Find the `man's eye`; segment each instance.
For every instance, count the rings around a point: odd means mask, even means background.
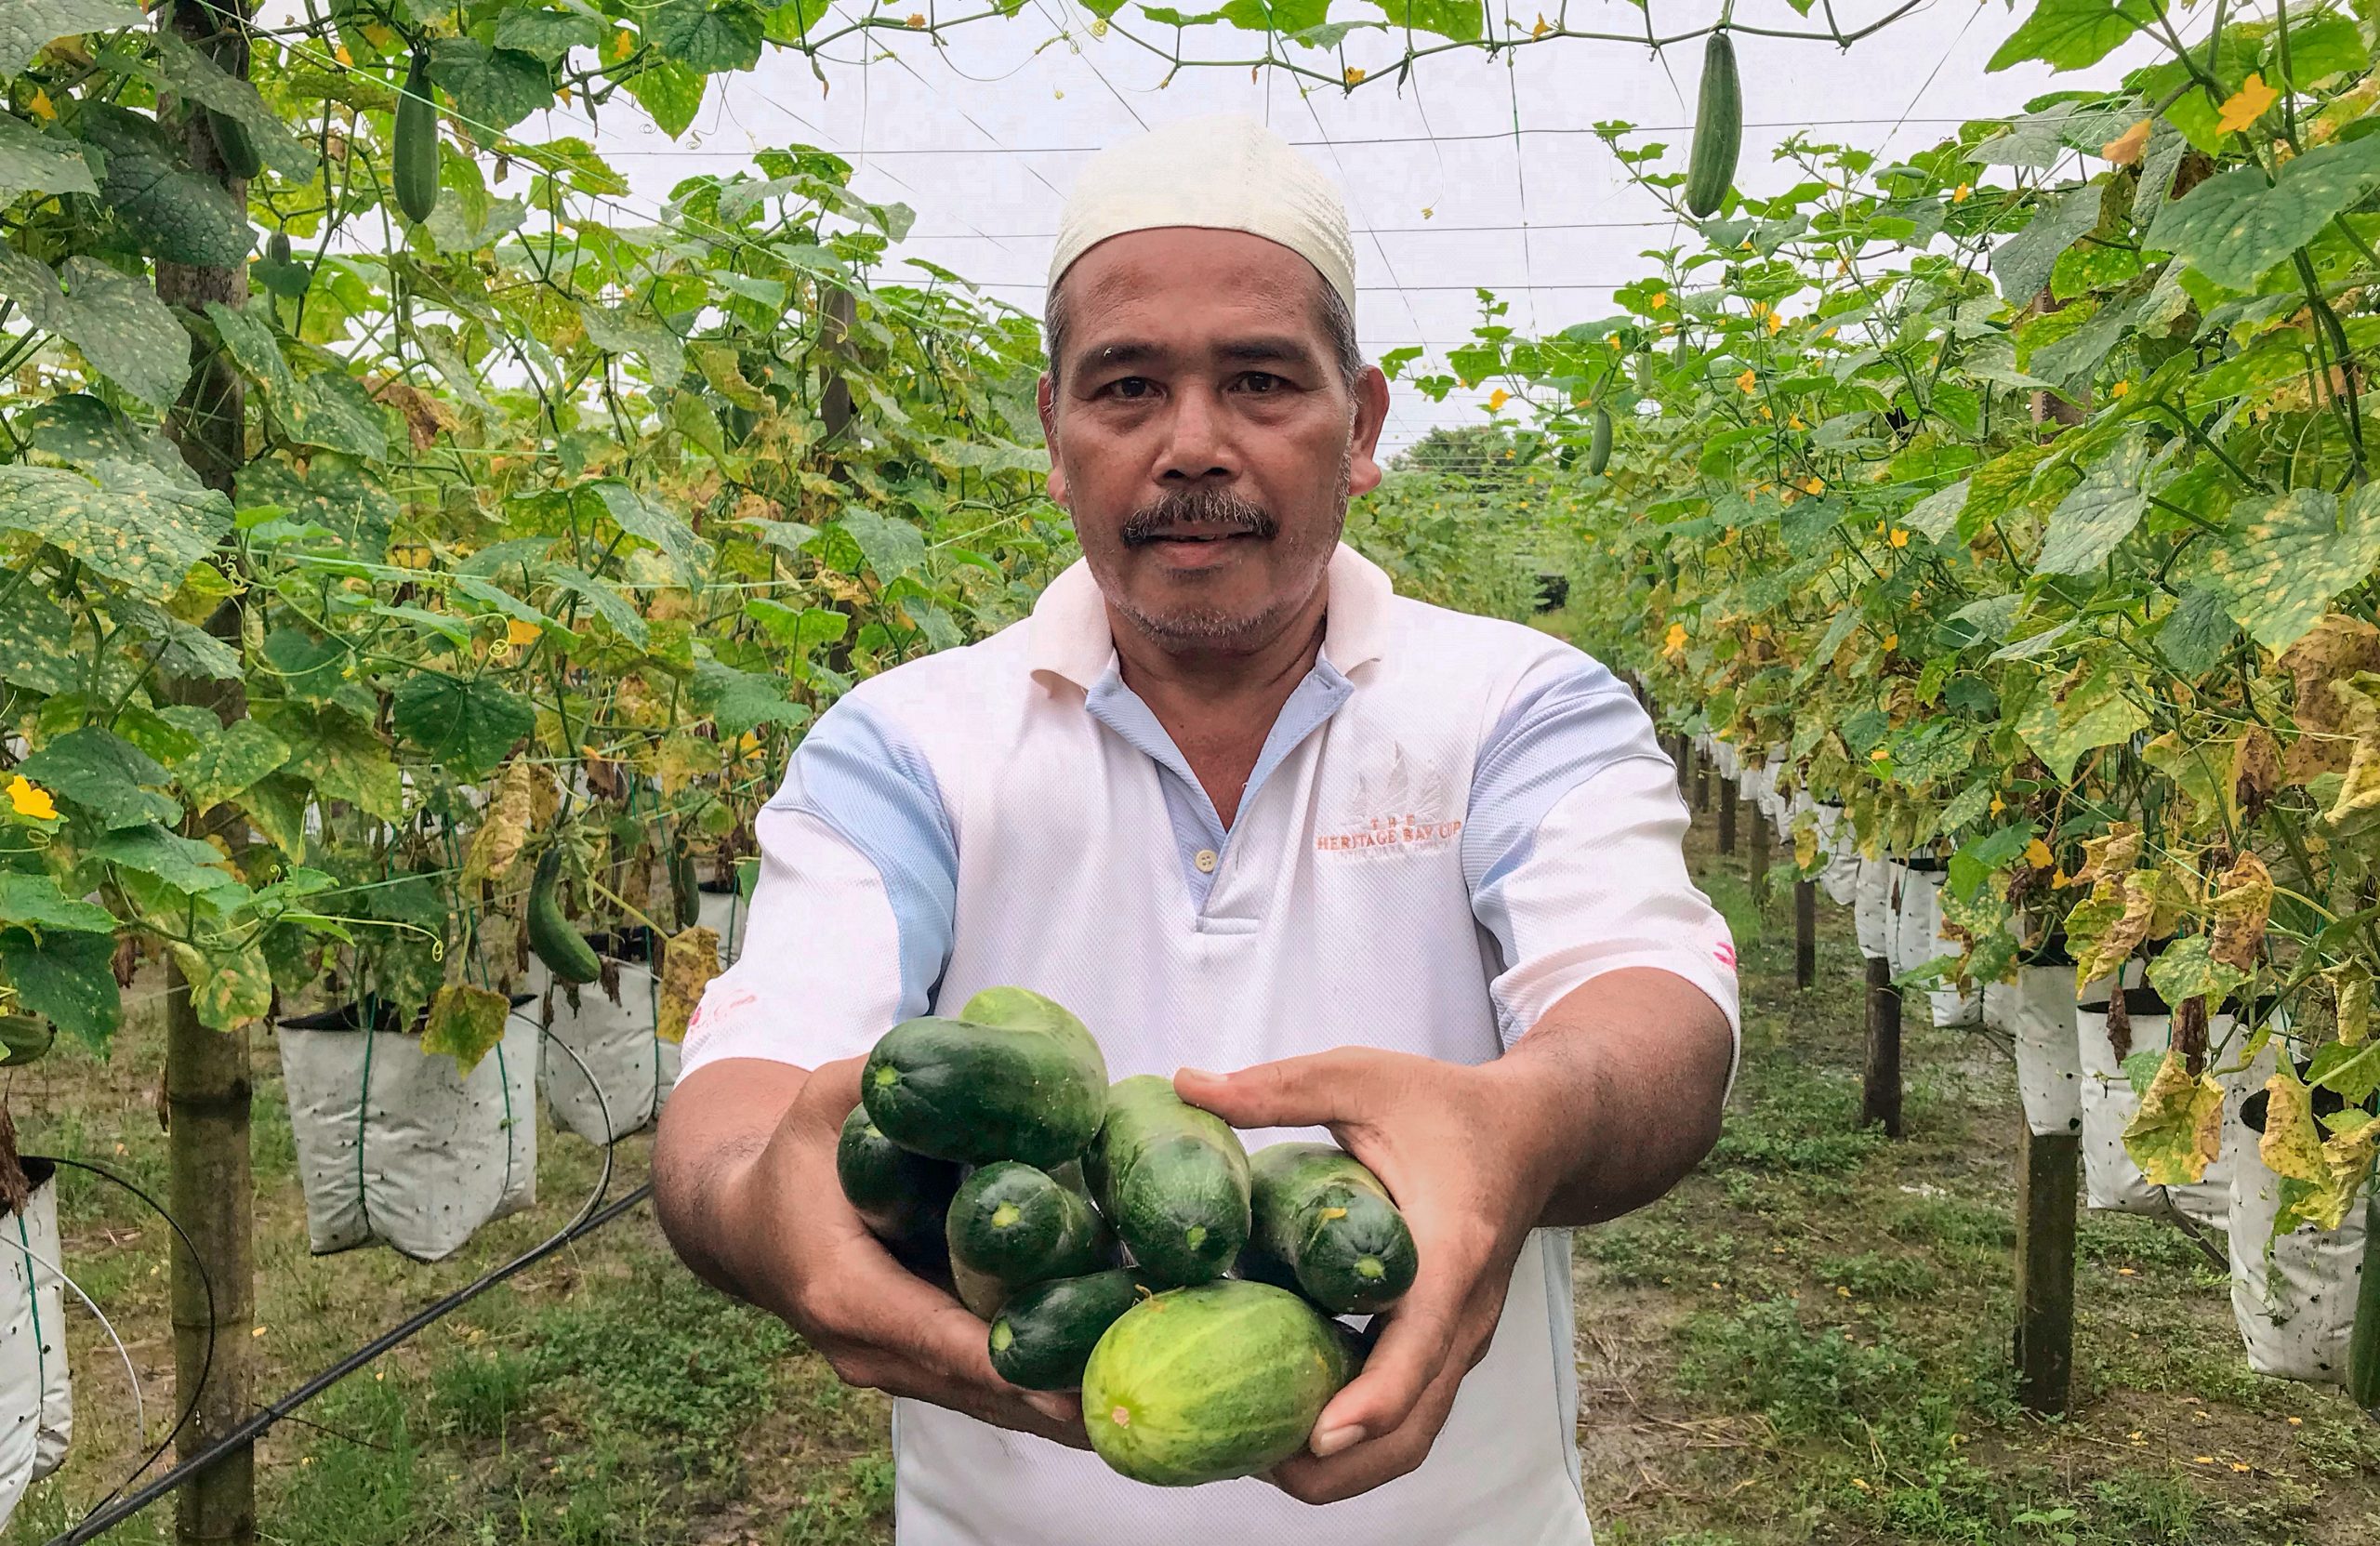
[[[1124,377],[1108,384],[1104,390],[1107,394],[1130,400],[1139,399],[1151,394],[1155,390],[1154,383],[1144,377]]]
[[[1266,394],[1274,391],[1286,384],[1283,378],[1264,372],[1249,372],[1240,377],[1239,384],[1242,390],[1256,394]]]

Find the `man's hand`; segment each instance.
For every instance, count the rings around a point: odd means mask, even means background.
[[[754,1235],[736,1254],[735,1276],[759,1302],[778,1314],[826,1357],[842,1381],[951,1408],[991,1423],[1080,1447],[1088,1447],[1075,1395],[1025,1391],[1001,1379],[990,1365],[985,1324],[949,1294],[906,1269],[866,1228],[844,1196],[835,1169],[835,1151],[842,1121],[858,1101],[862,1057],[823,1064],[810,1073],[761,1152],[739,1175],[726,1218],[747,1222]]]
[[[1382,1181],[1407,1218],[1419,1254],[1415,1284],[1393,1310],[1361,1373],[1327,1405],[1316,1424],[1310,1450],[1279,1465],[1272,1478],[1285,1490],[1310,1504],[1333,1501],[1364,1492],[1420,1466],[1443,1426],[1462,1379],[1485,1354],[1501,1316],[1516,1257],[1557,1182],[1549,1161],[1549,1120],[1523,1081],[1502,1064],[1468,1066],[1375,1049],[1343,1048],[1254,1066],[1228,1077],[1185,1069],[1175,1079],[1178,1094],[1241,1129],[1322,1126]]]

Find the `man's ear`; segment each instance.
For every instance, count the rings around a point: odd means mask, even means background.
[[[1060,458],[1054,380],[1051,376],[1046,373],[1039,377],[1037,391],[1037,410],[1043,430],[1051,465],[1047,480],[1050,498],[1063,506],[1065,500],[1065,482]]]
[[[1377,459],[1377,448],[1389,409],[1389,387],[1384,374],[1376,366],[1368,366],[1355,387],[1356,406],[1349,462],[1348,494],[1351,497],[1369,492],[1380,485],[1383,474]]]

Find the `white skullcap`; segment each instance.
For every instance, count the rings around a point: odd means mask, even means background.
[[[1098,152],[1082,169],[1066,203],[1049,271],[1051,289],[1076,259],[1100,241],[1129,231],[1183,226],[1245,231],[1276,243],[1304,257],[1343,299],[1352,316],[1355,310],[1354,254],[1343,202],[1324,174],[1273,130],[1243,114],[1217,114],[1176,121]]]

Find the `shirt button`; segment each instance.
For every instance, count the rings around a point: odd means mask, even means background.
[[[1194,855],[1194,863],[1197,870],[1203,874],[1211,874],[1217,868],[1218,855],[1212,849],[1202,849]]]

